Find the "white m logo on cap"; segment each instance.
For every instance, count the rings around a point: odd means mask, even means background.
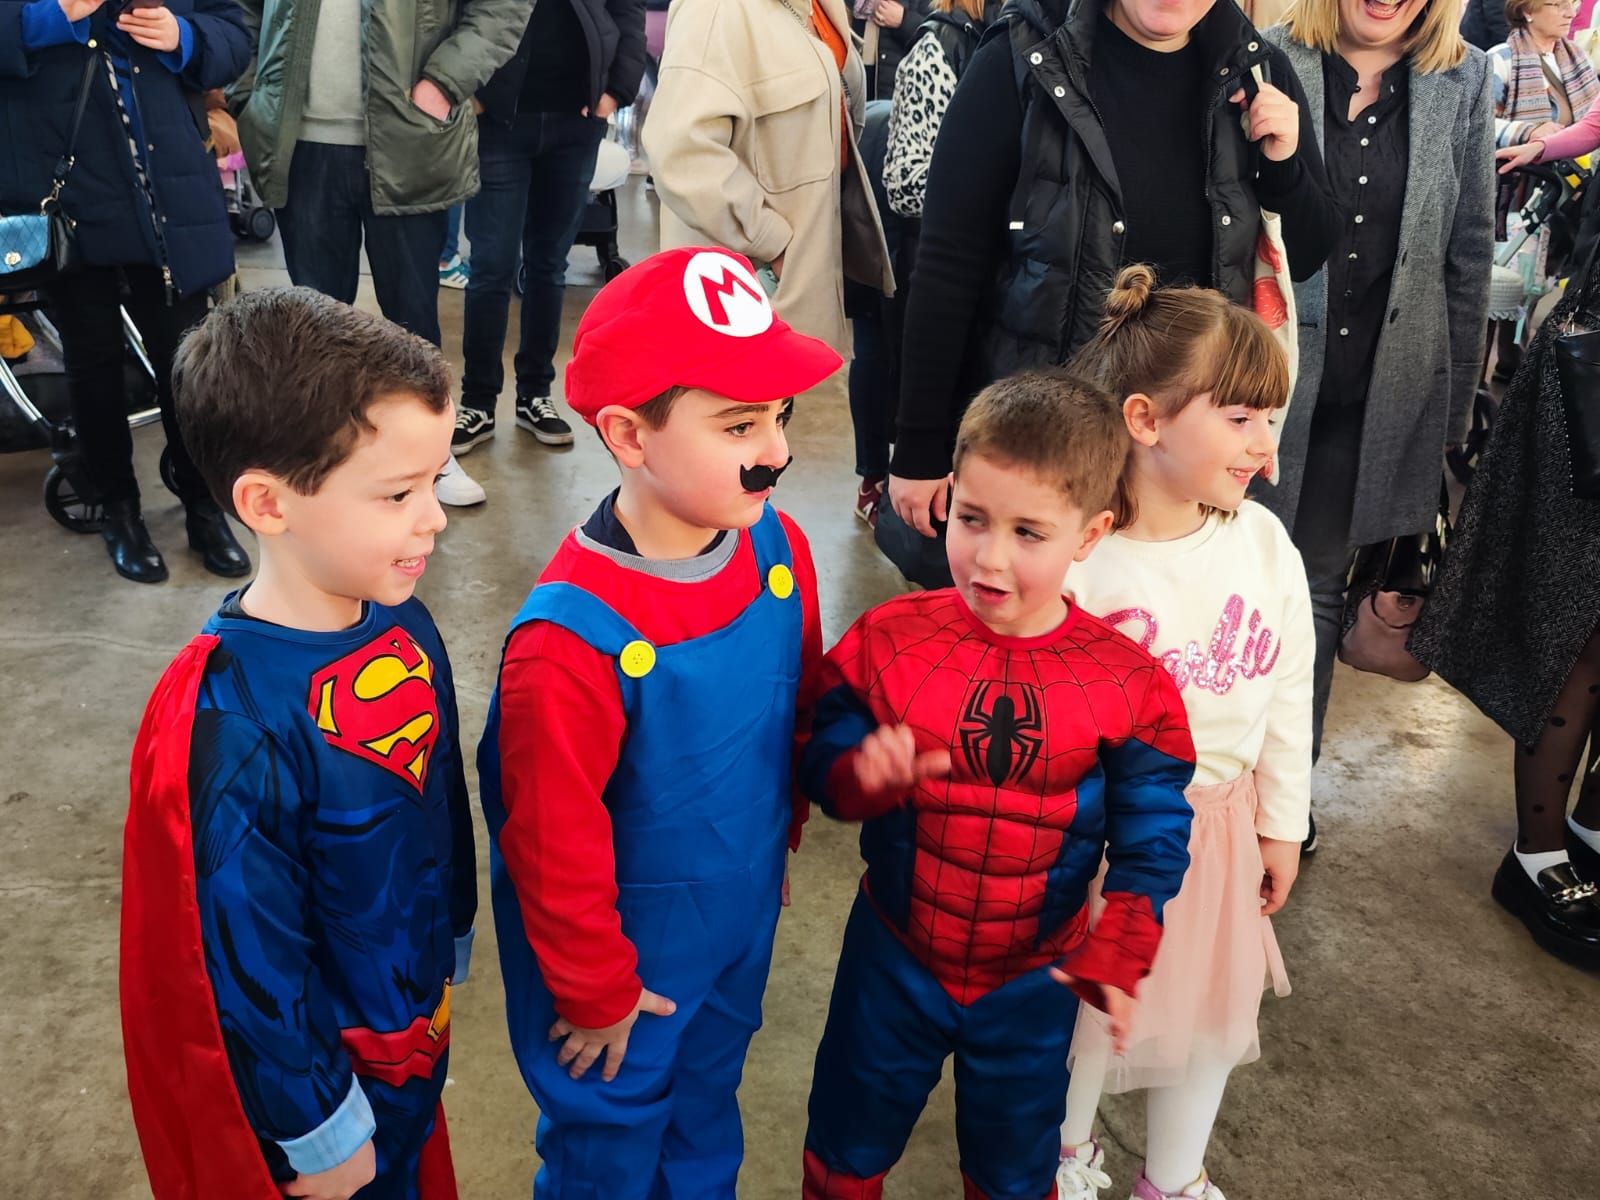
[[[740,262],[721,252],[703,251],[692,256],[686,267],[683,280],[686,299],[692,313],[703,324],[724,335],[741,338],[757,336],[767,331],[773,322],[774,314],[765,292],[750,271]]]

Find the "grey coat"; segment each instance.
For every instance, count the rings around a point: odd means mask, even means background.
[[[1494,159],[1490,71],[1483,52],[1470,48],[1466,60],[1447,72],[1409,75],[1409,147],[1405,199],[1387,321],[1378,343],[1367,406],[1349,541],[1354,547],[1426,529],[1436,517],[1444,446],[1465,437],[1482,366],[1493,241]],[[1295,287],[1299,333],[1299,374],[1280,442],[1281,483],[1262,490],[1258,498],[1293,530],[1326,351],[1327,268]],[[1286,52],[1300,79],[1320,146],[1326,129],[1322,53],[1291,41],[1281,25],[1263,34]]]

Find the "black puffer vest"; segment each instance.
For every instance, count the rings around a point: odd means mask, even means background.
[[[997,275],[985,354],[989,379],[1026,367],[1063,364],[1093,335],[1100,321],[1104,300],[1123,261],[1125,207],[1105,130],[1087,86],[1100,0],[1073,0],[1063,17],[1064,0],[1014,0],[989,37],[1009,36],[1023,111],[1021,167],[1008,212],[1007,253]],[[1259,63],[1269,81],[1288,76],[1288,61],[1259,35],[1232,0],[1219,0],[1191,33],[1203,50],[1214,85],[1200,112],[1196,134],[1207,142],[1206,194],[1213,214],[1212,285],[1239,304],[1250,304],[1260,209],[1254,188],[1260,153],[1244,136],[1238,107],[1226,102]]]

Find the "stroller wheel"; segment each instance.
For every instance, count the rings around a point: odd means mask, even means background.
[[[609,282],[615,279],[631,265],[627,260],[618,256],[613,256],[602,261],[604,279]]]
[[[103,512],[100,503],[83,497],[60,466],[56,464],[46,475],[44,486],[45,506],[51,517],[64,527],[73,532],[86,534],[99,532],[103,524]]]
[[[246,236],[254,241],[266,242],[272,237],[276,227],[275,216],[271,209],[259,207],[249,210],[244,216],[244,223],[246,227]]]
[[[161,480],[168,490],[175,495],[180,495],[172,454],[169,447],[163,447],[159,461],[159,472]]]

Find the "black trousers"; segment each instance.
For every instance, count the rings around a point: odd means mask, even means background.
[[[181,497],[186,504],[207,499],[207,490],[184,445],[173,405],[172,368],[175,352],[183,334],[207,315],[207,294],[173,298],[169,306],[160,269],[148,265],[118,268],[90,267],[62,276],[50,287],[51,316],[61,335],[72,411],[84,468],[103,502],[138,501],[141,492],[134,472],[124,370],[128,357],[119,307],[125,307],[141,335],[155,372],[159,406]]]

